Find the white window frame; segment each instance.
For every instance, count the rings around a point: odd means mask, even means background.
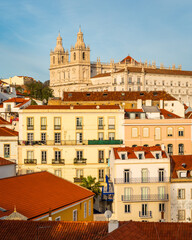
[[[84,218],[87,218],[87,202],[84,202]]]

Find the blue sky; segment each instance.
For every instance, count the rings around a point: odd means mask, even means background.
[[[174,64],[177,66],[181,63],[183,69],[188,70],[192,70],[192,1],[188,0],[131,0],[99,0],[95,1],[91,0],[9,0],[4,1],[0,0],[0,78],[7,78],[16,75],[25,75],[33,77],[38,80],[44,81],[49,79],[49,57],[50,49],[54,48],[59,30],[63,39],[64,48],[70,50],[71,45],[75,45],[77,32],[80,24],[84,35],[85,43],[91,47],[91,61],[95,61],[99,56],[102,62],[109,62],[111,58],[118,62],[129,54],[138,61],[156,61],[157,66],[164,62],[165,67]]]

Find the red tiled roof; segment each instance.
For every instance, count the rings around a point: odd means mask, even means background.
[[[0,125],[10,125],[12,124],[1,117],[0,118]]]
[[[190,107],[185,104],[182,104],[184,105],[184,109],[186,110]]]
[[[1,207],[7,210],[13,211],[15,205],[17,208],[17,212],[25,216],[29,219],[33,219],[43,215],[48,214],[50,208],[54,213],[54,211],[71,205],[79,202],[90,197],[94,197],[94,193],[86,189],[76,185],[68,181],[58,177],[50,173],[46,172],[41,172],[37,173],[29,174],[4,179],[0,179],[0,207]],[[1,211],[0,216],[1,218]]]
[[[5,102],[10,102],[23,103],[25,99],[23,98],[12,98],[4,101]]]
[[[131,112],[135,113],[139,112],[143,112],[143,109],[125,109],[125,112]]]
[[[9,165],[16,164],[13,162],[8,160],[1,157],[0,158],[0,166]]]
[[[149,91],[151,92],[143,91],[131,91],[133,92],[127,91],[109,91],[105,92],[63,92],[63,102],[73,102],[88,101],[92,101],[96,102],[101,101],[136,101],[139,99],[145,100],[149,100],[150,99],[155,101],[164,100],[168,100],[175,101],[176,99],[168,93],[164,91]]]
[[[26,108],[27,109],[80,109],[78,110],[85,109],[120,109],[120,106],[118,105],[76,105],[72,106],[68,105],[31,105]]]
[[[160,109],[161,116],[162,115],[163,115],[165,119],[179,118],[181,118],[181,117],[175,114],[164,109]]]
[[[185,118],[192,119],[192,112],[190,112],[192,111],[188,112],[185,114]]]
[[[18,132],[5,127],[0,127],[0,136],[18,136]]]
[[[122,63],[126,63],[124,62],[131,63],[133,61],[135,61],[137,64],[138,62],[130,56],[128,54],[128,56],[124,58],[121,62]]]
[[[192,176],[190,176],[190,172],[192,169],[192,155],[174,155],[170,156],[171,160],[172,176],[172,178],[178,178],[177,173],[178,170],[187,170],[187,176],[190,177]],[[185,163],[186,165],[186,167],[183,167],[182,164]]]
[[[110,76],[112,74],[110,73],[102,73],[98,74],[92,77],[93,78],[97,78]]]

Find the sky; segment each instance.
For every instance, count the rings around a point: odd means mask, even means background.
[[[162,63],[167,67],[181,64],[183,70],[192,70],[192,0],[115,0],[49,0],[0,0],[0,78],[7,78],[15,76],[29,76],[34,78],[43,82],[49,79],[49,58],[50,50],[54,49],[59,31],[63,40],[63,48],[70,50],[71,45],[75,45],[77,33],[80,25],[83,33],[85,43],[90,46],[91,52],[91,61],[96,61],[99,56],[102,62],[110,62],[110,58],[118,62],[128,55],[132,56],[135,60],[143,62],[147,60],[149,62],[156,61],[157,67]]]

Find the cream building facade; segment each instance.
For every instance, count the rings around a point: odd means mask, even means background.
[[[91,176],[96,177],[97,181],[105,182],[105,175],[109,175],[108,159],[112,146],[122,146],[124,137],[123,123],[124,119],[124,110],[117,106],[30,106],[27,108],[19,111],[19,122],[21,131],[19,133],[19,144],[18,148],[19,156],[19,171],[21,174],[39,171],[48,171],[73,182],[80,183],[83,177]]]
[[[131,147],[113,148],[110,158],[110,163],[111,179],[114,185],[113,219],[117,219],[121,221],[126,221],[130,220],[137,221],[151,221],[155,222],[160,221],[170,221],[170,199],[169,201],[170,193],[170,160],[168,156],[160,146],[155,146],[153,147]]]

